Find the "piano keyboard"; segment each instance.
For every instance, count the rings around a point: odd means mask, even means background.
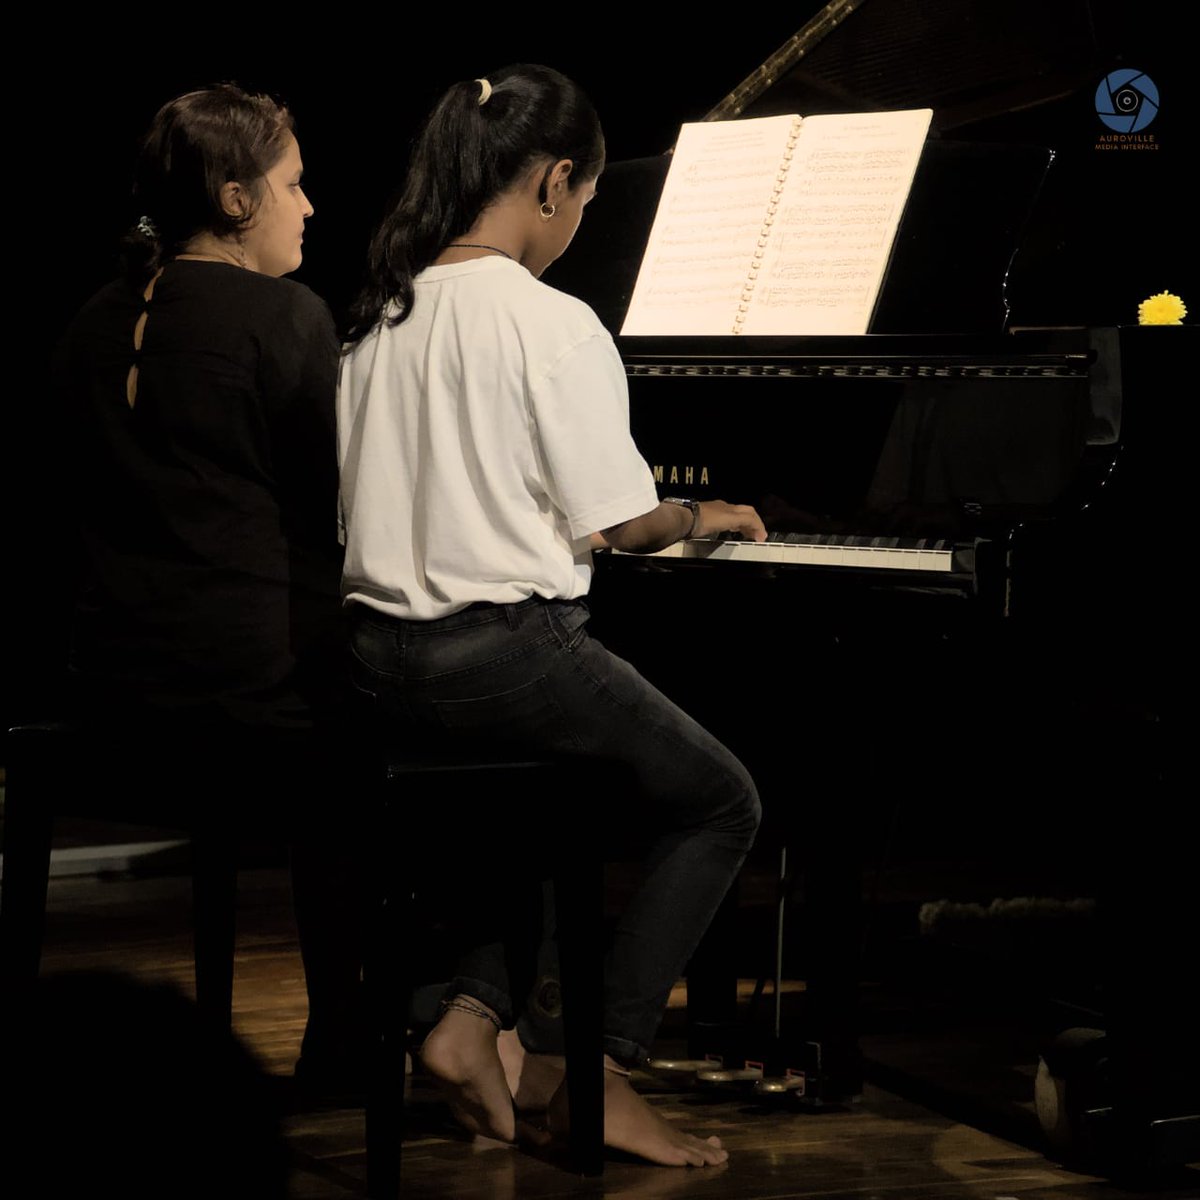
[[[782,533],[771,533],[763,543],[733,539],[693,539],[677,543],[646,557],[691,559],[786,565],[805,565],[840,568],[893,570],[948,573],[967,569],[967,563],[963,561],[970,552],[946,540],[855,536],[838,538],[831,535]]]

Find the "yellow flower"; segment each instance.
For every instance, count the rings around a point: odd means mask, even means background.
[[[1187,309],[1180,297],[1168,292],[1164,292],[1154,295],[1141,302],[1138,307],[1139,325],[1176,325],[1182,323],[1182,318],[1187,315]]]

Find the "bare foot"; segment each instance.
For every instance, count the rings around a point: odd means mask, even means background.
[[[421,1061],[437,1082],[456,1119],[470,1132],[512,1143],[516,1136],[516,1119],[511,1095],[497,1048],[497,1028],[487,1018],[448,1008],[423,1043],[420,1052]],[[468,998],[471,1004],[483,1007],[478,1001]]]
[[[503,1030],[498,1037],[498,1050],[515,1106],[519,1112],[544,1112],[562,1082],[565,1069],[565,1060],[560,1056],[531,1053],[524,1048],[515,1030]]]
[[[721,1164],[729,1158],[718,1137],[701,1139],[680,1130],[665,1119],[633,1089],[627,1076],[605,1068],[604,1077],[604,1145],[664,1166],[704,1166]],[[549,1109],[549,1127],[557,1135],[565,1134],[569,1127],[569,1113],[565,1081],[552,1100]]]
[[[497,1049],[504,1070],[510,1093],[515,1100],[519,1087],[526,1054],[525,1049],[515,1030],[500,1030],[497,1041]]]

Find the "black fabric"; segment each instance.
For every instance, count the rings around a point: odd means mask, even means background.
[[[72,638],[72,666],[86,708],[101,712],[116,706],[260,725],[305,726],[328,697],[338,633],[340,554],[336,533],[337,477],[334,402],[339,343],[326,304],[300,284],[213,262],[185,261],[167,264],[147,304],[140,289],[118,280],[88,302],[63,339],[55,362],[54,387],[70,458],[59,478],[79,516],[83,579]],[[135,403],[127,400],[127,379],[135,361],[138,368]],[[147,312],[141,351],[134,354],[135,324]]]

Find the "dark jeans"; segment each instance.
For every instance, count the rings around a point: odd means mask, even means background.
[[[640,885],[619,922],[606,966],[605,1049],[620,1062],[635,1063],[648,1054],[669,994],[752,845],[761,813],[756,790],[744,767],[727,749],[624,662],[587,635],[588,607],[582,602],[534,600],[512,605],[477,605],[433,622],[404,622],[355,604],[351,614],[351,670],[357,687],[374,696],[380,716],[400,731],[443,731],[470,745],[501,745],[514,752],[605,758],[629,765],[637,783],[638,840],[650,846]],[[453,987],[493,1005],[511,1025],[513,1003],[501,952],[481,945],[466,956]],[[600,826],[607,814],[585,813],[573,824]],[[519,825],[523,814],[506,807],[506,820]]]

